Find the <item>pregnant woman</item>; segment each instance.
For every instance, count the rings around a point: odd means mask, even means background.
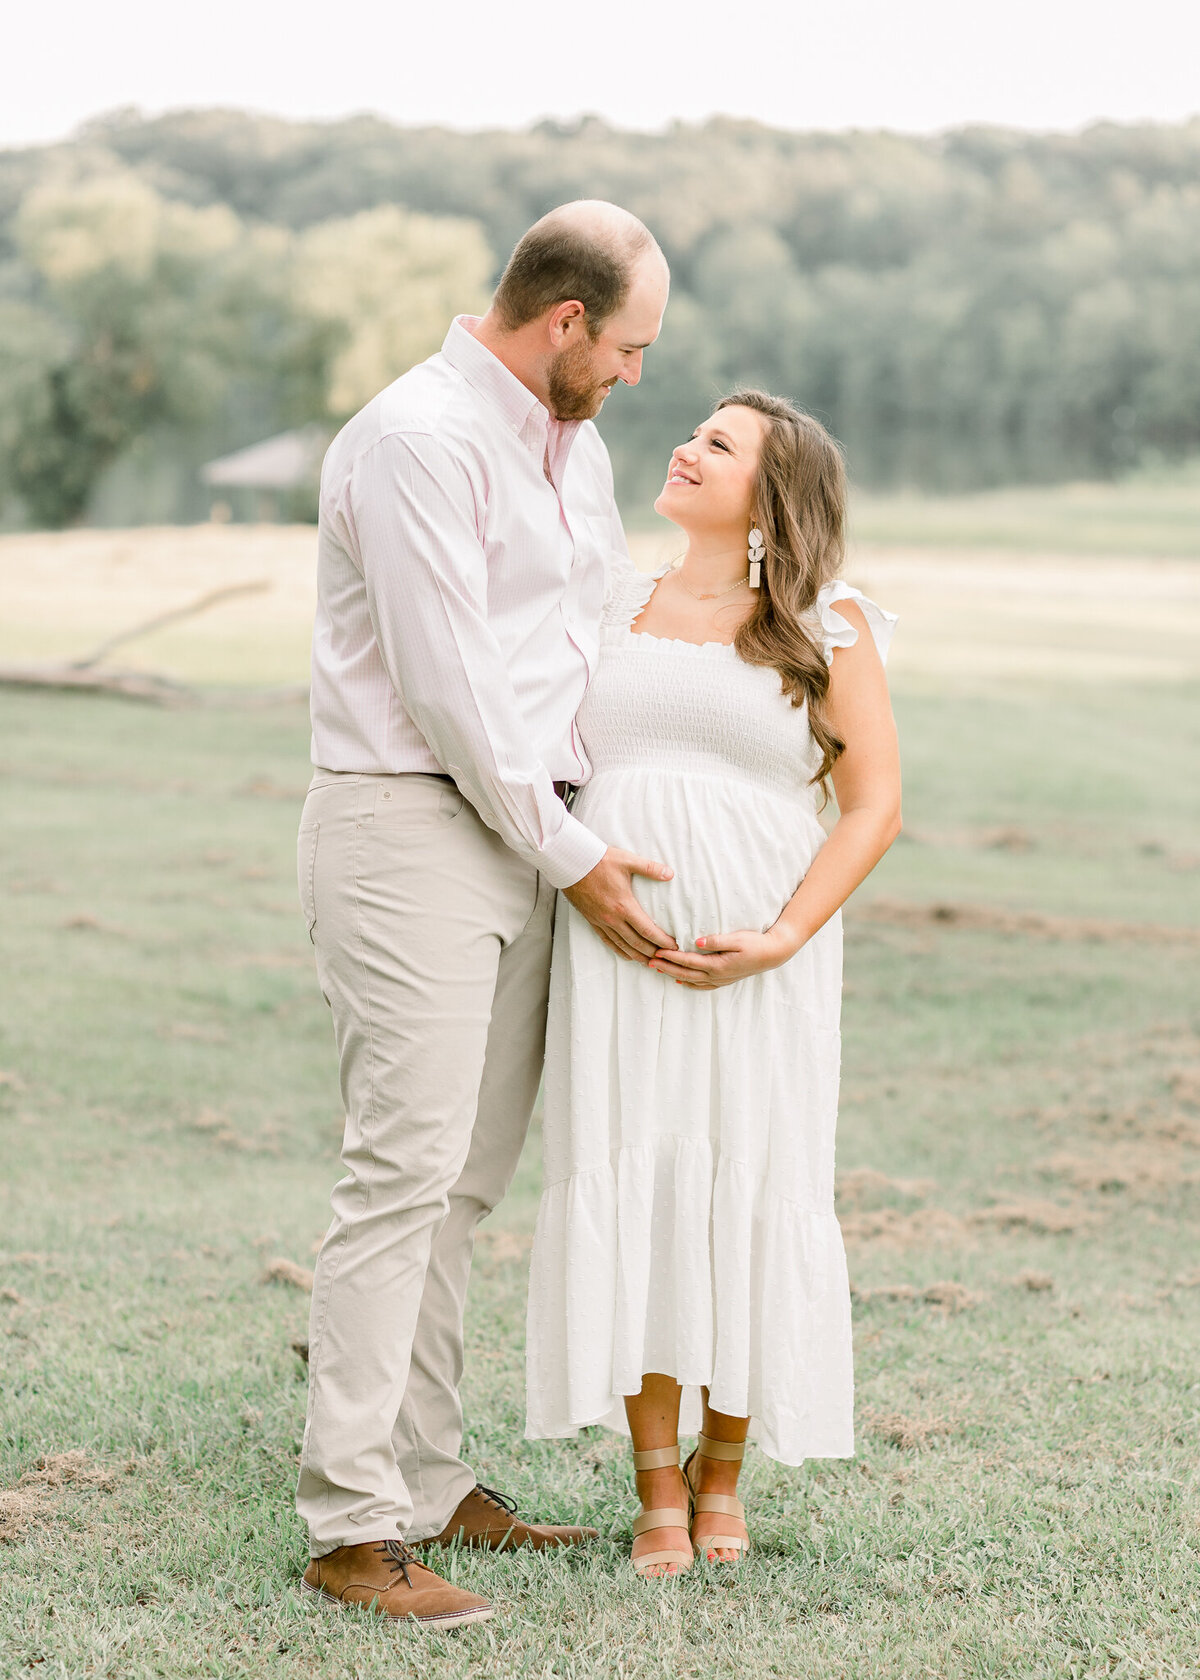
[[[645,909],[680,947],[639,963],[561,900],[556,927],[546,1065],[543,1192],[533,1253],[528,1338],[528,1435],[555,1438],[595,1423],[630,1429],[641,1513],[634,1522],[633,1568],[643,1578],[687,1570],[697,1556],[734,1563],[750,1545],[736,1484],[747,1436],[782,1464],[853,1453],[850,1304],[842,1240],[832,1206],[841,980],[841,906],[894,840],[901,824],[898,750],[882,664],[895,619],[835,577],[843,555],[845,475],[839,448],[816,421],[779,400],[749,389],[730,396],[674,455],[656,507],[688,536],[685,560],[653,579],[625,576],[607,605],[601,659],[577,721],[594,771],[574,810],[610,843],[673,865],[673,880],[637,884]],[[828,836],[817,816],[831,778],[839,815]],[[680,1470],[679,1425],[700,1443]]]

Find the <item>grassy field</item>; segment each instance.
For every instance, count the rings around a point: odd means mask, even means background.
[[[305,1332],[307,1297],[272,1262],[310,1267],[336,1171],[340,1118],[329,1029],[294,900],[293,835],[308,768],[303,708],[157,710],[112,700],[0,694],[4,1011],[0,1021],[0,1676],[188,1677],[684,1677],[1192,1677],[1200,1644],[1200,1514],[1196,1462],[1200,1333],[1200,682],[1171,669],[1154,681],[1099,681],[1109,634],[1078,587],[1080,610],[1058,633],[1081,657],[1056,681],[1053,658],[1028,681],[965,665],[897,663],[895,691],[907,765],[906,832],[848,914],[840,1201],[856,1295],[859,1456],[790,1472],[752,1453],[745,1483],[757,1551],[739,1573],[638,1586],[625,1564],[633,1502],[625,1446],[599,1429],[557,1444],[521,1440],[524,1266],[538,1187],[535,1138],[512,1195],[482,1230],[473,1285],[466,1394],[470,1449],[482,1479],[513,1492],[525,1511],[597,1525],[601,1543],[568,1558],[456,1556],[451,1570],[501,1606],[489,1625],[440,1638],[318,1618],[294,1593],[306,1547],[290,1506],[306,1374],[290,1343]]]
[[[1023,486],[956,496],[931,496],[915,493],[885,495],[856,493],[852,505],[852,527],[858,540],[880,543],[1067,554],[1200,557],[1200,462],[1188,468],[1159,473],[1147,472],[1116,483],[1083,483],[1041,487]]]
[[[168,623],[114,649],[105,666],[162,673],[185,682],[234,688],[305,683],[315,599],[316,534],[313,526],[200,526],[180,529],[99,530],[0,536],[0,664],[86,659],[104,639],[188,607],[217,590],[242,590],[195,615]],[[901,542],[895,535],[889,542],[858,540],[852,545],[845,574],[902,616],[906,628],[893,651],[893,670],[900,679],[992,688],[998,682],[1187,682],[1200,680],[1200,564],[1190,557],[1148,559],[1133,548],[1122,554],[997,551]],[[638,564],[649,571],[678,554],[678,532],[662,523],[660,532],[633,534],[630,544]],[[1194,548],[1200,558],[1200,520]]]

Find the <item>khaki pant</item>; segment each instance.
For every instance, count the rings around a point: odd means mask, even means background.
[[[507,1190],[522,1147],[541,1071],[554,895],[544,879],[485,826],[449,779],[426,775],[350,775],[317,771],[304,806],[298,847],[301,900],[316,951],[319,983],[332,1012],[346,1120],[342,1178],[332,1193],[333,1219],[317,1260],[310,1323],[309,1398],[297,1498],[315,1557],[342,1546],[402,1535],[414,1541],[439,1533],[476,1478],[461,1458],[463,1315],[476,1226]]]

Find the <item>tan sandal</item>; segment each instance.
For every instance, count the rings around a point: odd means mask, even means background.
[[[633,1538],[656,1529],[678,1528],[688,1530],[691,1519],[689,1488],[689,1508],[659,1507],[641,1511],[633,1523]],[[694,1553],[669,1548],[646,1554],[631,1560],[635,1574],[641,1579],[657,1579],[661,1576],[647,1576],[647,1571],[658,1566],[674,1564],[680,1574],[690,1569],[694,1561]],[[632,1452],[635,1472],[679,1466],[679,1447],[677,1442],[674,1446]]]
[[[745,1524],[745,1508],[741,1501],[732,1496],[697,1492],[693,1469],[694,1462],[699,1457],[728,1462],[739,1462],[744,1459],[746,1442],[734,1443],[717,1440],[700,1432],[697,1446],[682,1468],[688,1486],[694,1515],[705,1513],[732,1516]],[[693,1546],[698,1550],[732,1550],[738,1555],[733,1559],[718,1561],[739,1563],[750,1549],[749,1537],[715,1534],[698,1537],[692,1534]]]

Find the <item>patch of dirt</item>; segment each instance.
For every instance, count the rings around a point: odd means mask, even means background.
[[[59,924],[62,929],[68,931],[91,931],[118,938],[126,938],[130,937],[125,930],[104,922],[94,914],[84,912],[66,918]]]
[[[1061,1234],[1089,1229],[1099,1216],[1081,1204],[1066,1205],[1044,1199],[1015,1197],[988,1207],[978,1208],[964,1216],[934,1206],[906,1210],[892,1206],[856,1207],[838,1215],[843,1237],[849,1244],[884,1244],[903,1249],[940,1243],[953,1244],[969,1240],[975,1232],[990,1229],[1001,1231],[1024,1230],[1042,1234]],[[860,1187],[864,1198],[882,1189],[901,1190],[912,1198],[934,1187],[926,1180],[893,1181],[864,1168]]]
[[[855,906],[849,913],[849,919],[888,924],[924,931],[933,926],[1065,941],[1106,942],[1127,940],[1152,944],[1200,947],[1200,927],[1050,915],[1039,912],[1017,912],[984,905],[943,902],[913,903],[883,897]]]
[[[836,1195],[839,1202],[856,1209],[891,1198],[922,1201],[938,1187],[932,1179],[895,1179],[871,1167],[861,1167],[847,1170],[837,1176]]]
[[[531,1234],[503,1229],[490,1230],[485,1228],[479,1231],[477,1237],[477,1253],[482,1261],[485,1273],[490,1275],[503,1266],[526,1261],[532,1245]]]
[[[932,1414],[918,1418],[896,1411],[882,1411],[868,1406],[861,1414],[863,1424],[868,1434],[875,1439],[904,1450],[919,1449],[930,1446],[951,1432],[952,1424],[946,1416]]]
[[[1038,841],[1028,830],[1018,825],[938,830],[903,830],[902,835],[908,842],[939,847],[998,850],[1023,853],[1036,848]]]
[[[945,1210],[934,1208],[924,1208],[910,1212],[884,1207],[846,1215],[839,1220],[845,1241],[858,1243],[879,1242],[904,1247],[961,1241],[969,1228],[963,1219]]]
[[[1168,1076],[1168,1087],[1177,1100],[1193,1108],[1200,1108],[1200,1067],[1188,1066],[1174,1069]]]
[[[271,1122],[266,1123],[257,1137],[248,1137],[238,1132],[227,1115],[209,1108],[203,1108],[192,1122],[192,1129],[210,1137],[214,1143],[231,1150],[260,1155],[277,1155],[281,1152],[278,1140],[278,1126]]]
[[[906,1284],[889,1285],[863,1289],[852,1287],[850,1292],[853,1301],[865,1304],[877,1302],[920,1302],[938,1307],[949,1313],[956,1313],[980,1304],[984,1297],[970,1291],[956,1281],[942,1281],[930,1285],[922,1290]]]
[[[1012,1287],[1025,1290],[1032,1293],[1045,1292],[1052,1292],[1055,1287],[1054,1279],[1047,1273],[1034,1270],[1024,1270],[1010,1280]]]
[[[45,1520],[57,1513],[65,1491],[110,1490],[116,1485],[116,1475],[110,1468],[94,1463],[84,1449],[74,1450],[38,1458],[33,1469],[24,1473],[12,1489],[0,1490],[0,1541],[17,1541],[30,1526]]]
[[[287,1285],[310,1293],[313,1287],[314,1275],[312,1271],[285,1257],[276,1257],[267,1262],[262,1281],[267,1284],[276,1283]]]
[[[236,790],[239,795],[285,801],[291,803],[302,804],[307,794],[307,786],[301,787],[284,786],[266,774],[251,779]]]
[[[1097,1215],[1085,1208],[1030,1198],[1013,1200],[975,1211],[970,1217],[971,1224],[980,1227],[990,1227],[1004,1231],[1022,1229],[1041,1234],[1066,1234],[1086,1229],[1095,1224]]]
[[[984,1299],[982,1294],[970,1291],[963,1284],[949,1280],[928,1285],[920,1297],[924,1302],[941,1308],[948,1314],[953,1314],[970,1309],[981,1304]]]
[[[209,1108],[203,1108],[191,1123],[193,1129],[211,1136],[213,1141],[231,1147],[242,1147],[242,1140],[234,1130],[227,1116]]]
[[[1063,1179],[1077,1189],[1087,1192],[1114,1192],[1121,1191],[1160,1192],[1173,1187],[1200,1183],[1200,1168],[1186,1157],[1179,1145],[1144,1137],[1138,1143],[1116,1143],[1096,1148],[1085,1154],[1061,1150],[1041,1163],[1041,1170],[1051,1176]]]

